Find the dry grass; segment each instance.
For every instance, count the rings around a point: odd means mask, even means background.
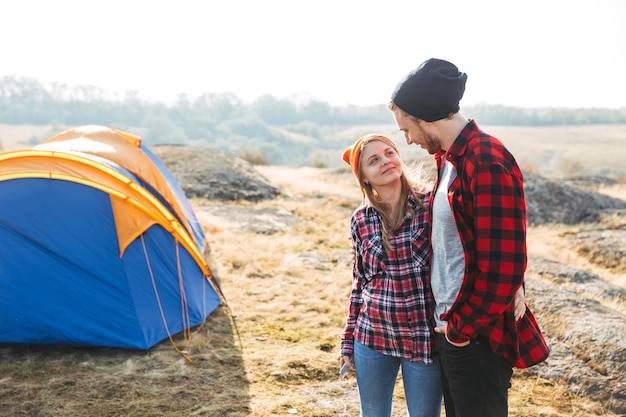
[[[337,375],[338,343],[345,315],[351,278],[347,245],[349,214],[360,203],[360,194],[350,173],[340,174],[322,170],[261,167],[262,173],[289,192],[292,196],[260,204],[281,206],[304,220],[287,232],[265,235],[222,225],[213,217],[204,223],[211,240],[216,272],[236,324],[232,327],[227,308],[219,308],[192,340],[189,350],[193,363],[187,363],[166,340],[148,352],[97,348],[81,348],[5,346],[0,349],[2,361],[0,407],[6,416],[271,416],[292,415],[311,417],[358,415],[358,399],[354,381],[339,381]],[[575,395],[565,385],[538,377],[530,370],[516,370],[510,396],[510,416],[567,417],[613,416],[603,409],[603,404]],[[585,262],[576,253],[567,250],[559,237],[567,230],[546,227],[530,230],[531,251],[575,264]],[[393,416],[404,415],[402,390],[397,388]],[[192,201],[201,214],[204,201]]]
[[[502,140],[515,156],[521,166],[527,168],[532,167],[536,169],[539,174],[550,177],[562,177],[575,176],[583,174],[595,174],[622,177],[626,174],[625,168],[623,163],[626,159],[626,136],[624,125],[582,125],[575,126],[531,127],[497,126],[480,126],[487,132],[494,135]]]
[[[597,190],[601,193],[607,195],[611,197],[622,199],[622,200],[626,200],[626,187],[625,183],[619,183],[621,184],[606,186],[602,186]]]
[[[38,143],[43,138],[51,136],[52,127],[48,125],[46,126],[24,125],[12,125],[0,124],[0,152],[12,151],[32,147],[31,140],[35,139]]]
[[[351,173],[309,168],[259,167],[263,175],[288,192],[289,196],[256,205],[282,207],[302,219],[288,230],[270,235],[244,230],[202,210],[207,201],[192,201],[211,240],[214,269],[229,306],[217,309],[202,329],[194,336],[188,349],[193,362],[186,362],[166,340],[148,351],[95,348],[21,346],[0,346],[0,415],[20,417],[147,416],[285,416],[322,417],[358,415],[358,398],[354,381],[338,381],[338,346],[346,311],[351,278],[347,245],[349,216],[362,199]],[[564,383],[539,377],[531,370],[515,370],[510,397],[510,415],[518,417],[568,417],[617,416],[605,410],[603,403],[578,395]],[[612,272],[592,263],[568,244],[566,238],[585,226],[544,226],[529,229],[529,252],[588,270],[615,284],[626,286],[624,274]],[[394,416],[404,416],[402,389],[399,385],[395,393]],[[602,189],[605,193],[624,199],[626,191],[623,185]],[[557,317],[548,327],[559,327]],[[617,302],[614,308],[625,308]]]
[[[242,286],[232,298],[231,304],[249,305],[249,297],[265,300],[266,306],[260,307],[254,312],[241,312],[256,324],[258,331],[243,337],[250,342],[250,358],[264,358],[250,363],[271,372],[263,378],[251,379],[251,407],[258,415],[295,413],[307,416],[336,415],[356,415],[358,406],[353,384],[335,381],[337,338],[342,326],[349,283],[349,269],[347,263],[339,263],[324,270],[312,269],[302,264],[294,254],[312,251],[332,257],[332,248],[345,252],[346,216],[361,200],[351,175],[330,175],[326,172],[313,169],[290,169],[275,167],[259,168],[274,183],[289,191],[294,199],[276,202],[313,223],[294,230],[286,243],[281,236],[253,236],[243,239],[242,232],[222,231],[216,240],[224,244],[226,236],[231,235],[233,247],[226,243],[227,251],[220,258],[236,257],[257,242],[263,247],[263,242],[273,241],[276,248],[256,260],[245,263],[238,260],[234,264],[245,265],[249,270],[236,269],[237,280],[241,285],[244,275],[256,280],[260,276],[258,263],[270,266],[272,280],[262,290],[257,287],[253,293],[245,293]],[[556,382],[540,379],[528,372],[516,372],[511,396],[511,416],[576,416],[611,415],[604,411],[602,405],[574,395]],[[576,252],[566,253],[560,238],[565,231],[558,228],[543,228],[531,231],[531,250],[543,254],[552,253],[556,259],[585,262]],[[318,306],[311,318],[303,308],[302,298],[307,299],[310,307]],[[397,391],[396,414],[402,415],[402,393]],[[320,399],[326,396],[332,407],[320,407]],[[306,329],[306,337],[294,335],[303,325]],[[311,379],[311,373],[322,375],[321,380]],[[275,387],[288,381],[287,390]],[[222,271],[229,275],[235,271],[227,265],[230,270]],[[238,323],[243,323],[243,317],[237,314]],[[278,284],[273,280],[284,274]],[[305,242],[295,236],[305,236]],[[327,318],[322,322],[321,314],[325,314]],[[337,206],[345,208],[337,211]],[[268,362],[267,357],[275,358]]]
[[[214,313],[204,329],[195,336],[189,351],[194,359],[191,365],[178,354],[167,341],[146,352],[120,349],[29,346],[3,346],[0,350],[2,369],[0,384],[0,408],[5,416],[163,416],[218,415],[241,416],[248,415],[248,383],[245,378],[244,367],[240,351],[235,348],[228,319],[221,309]]]

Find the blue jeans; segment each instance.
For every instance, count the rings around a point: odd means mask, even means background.
[[[513,371],[511,364],[501,356],[496,355],[492,352],[487,340],[482,336],[471,340],[469,345],[462,347],[456,347],[447,342],[444,335],[438,335],[438,342],[442,372],[446,413],[447,417],[508,417],[508,390],[511,386],[511,379]]]
[[[439,417],[442,403],[442,394],[440,368],[438,361],[428,365],[421,362],[416,362],[384,355],[355,341],[354,346],[354,361],[356,369],[356,376],[361,408],[361,417],[387,417],[391,415],[393,393],[399,369],[401,368],[408,413],[409,417]]]

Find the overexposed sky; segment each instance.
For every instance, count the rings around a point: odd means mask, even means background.
[[[626,0],[530,0],[515,2],[496,0],[175,0],[109,0],[101,3],[82,0],[18,0],[0,4],[0,76],[26,76],[44,83],[55,82],[72,86],[89,85],[120,93],[136,91],[147,98],[170,102],[184,92],[192,98],[203,93],[231,92],[248,101],[266,93],[278,97],[304,94],[337,105],[349,104],[362,105],[386,104],[397,81],[427,58],[435,57],[450,60],[469,76],[462,105],[485,103],[529,107],[542,106],[575,107],[626,107]]]

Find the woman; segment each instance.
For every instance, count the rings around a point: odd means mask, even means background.
[[[391,415],[393,393],[400,366],[409,417],[439,417],[442,401],[440,369],[433,349],[434,329],[432,296],[428,280],[430,251],[428,211],[425,206],[428,196],[418,191],[407,175],[397,147],[392,140],[382,135],[374,134],[361,137],[343,153],[343,158],[351,167],[366,200],[354,213],[351,220],[351,235],[355,250],[355,259],[348,317],[341,339],[341,351],[340,366],[346,365],[350,373],[356,373],[362,417],[382,417]]]

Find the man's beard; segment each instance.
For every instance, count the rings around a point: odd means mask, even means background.
[[[424,144],[423,148],[430,154],[433,155],[442,150],[441,143],[438,137],[431,133],[426,132],[420,125],[420,130],[422,135]]]

